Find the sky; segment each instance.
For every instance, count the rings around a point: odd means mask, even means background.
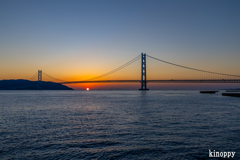
[[[191,67],[210,71],[240,75],[240,1],[214,0],[173,0],[169,1],[165,0],[54,0],[51,1],[47,0],[0,0],[0,80],[5,79],[30,79],[38,70],[42,70],[49,75],[56,78],[67,81],[84,80],[98,76],[114,69],[122,65],[141,54],[142,52],[154,57],[174,63]],[[122,84],[114,85],[104,84],[72,84],[70,86],[76,89],[83,89],[88,86],[92,88],[99,89],[124,88]],[[140,76],[140,61],[133,64],[132,68],[121,74]],[[126,84],[125,88],[133,88],[141,84]],[[170,84],[159,87],[173,89]],[[190,88],[185,85],[179,87],[174,84],[174,88]],[[134,69],[139,65],[139,70],[134,73]],[[168,71],[167,66],[164,71]]]

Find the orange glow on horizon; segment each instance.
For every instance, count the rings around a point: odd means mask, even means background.
[[[197,84],[177,83],[148,83],[147,86],[150,90],[174,90],[178,89],[176,90],[194,89],[213,89],[232,88],[239,88],[239,85],[237,84],[211,84],[207,83],[205,84],[201,84],[195,83]],[[75,90],[87,90],[87,88],[91,89],[92,90],[137,90],[141,87],[140,84],[141,83],[90,83],[86,84],[81,83],[83,84],[69,84],[65,85],[67,86],[74,89]]]
[[[77,83],[73,84],[67,84],[65,85],[76,90],[86,90],[88,88],[92,90],[100,90],[98,89],[102,90],[117,89],[125,88],[126,89],[138,89],[140,87],[140,83]]]

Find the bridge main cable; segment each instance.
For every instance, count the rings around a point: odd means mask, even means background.
[[[29,80],[32,81],[37,77],[38,73],[37,71]]]
[[[179,67],[188,69],[197,71],[202,72],[208,73],[221,75],[228,76],[236,77],[240,77],[239,75],[235,75],[220,73],[214,72],[202,70],[193,68],[180,65],[165,61],[148,55],[146,55],[147,57],[160,61],[171,65],[178,66]]]
[[[49,75],[44,72],[42,73],[49,78],[54,79],[54,80],[63,82],[65,80],[61,80],[53,77]]]
[[[141,58],[141,55],[139,55],[123,65],[113,70],[99,76],[89,79],[81,81],[71,81],[61,82],[61,84],[74,83],[85,83],[90,82],[88,83],[99,82],[106,82],[106,81],[102,80],[98,81],[91,81],[93,80],[101,78],[107,76],[116,72],[128,66],[136,61]],[[118,81],[109,81],[107,80],[107,82],[116,82]],[[137,80],[132,80],[134,81],[130,81],[132,82],[139,81]],[[128,82],[124,80],[122,81],[120,82]]]
[[[133,63],[139,59],[140,59],[140,56],[142,55],[140,55],[136,57],[130,61],[119,67],[111,71],[96,77],[86,80],[84,81],[90,81],[96,79],[101,78],[108,75],[112,74],[124,68]]]

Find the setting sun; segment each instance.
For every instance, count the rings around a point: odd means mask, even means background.
[[[87,92],[89,89],[90,88],[86,88]]]

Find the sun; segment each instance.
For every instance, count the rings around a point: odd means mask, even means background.
[[[86,88],[87,91],[89,91],[89,88]]]

